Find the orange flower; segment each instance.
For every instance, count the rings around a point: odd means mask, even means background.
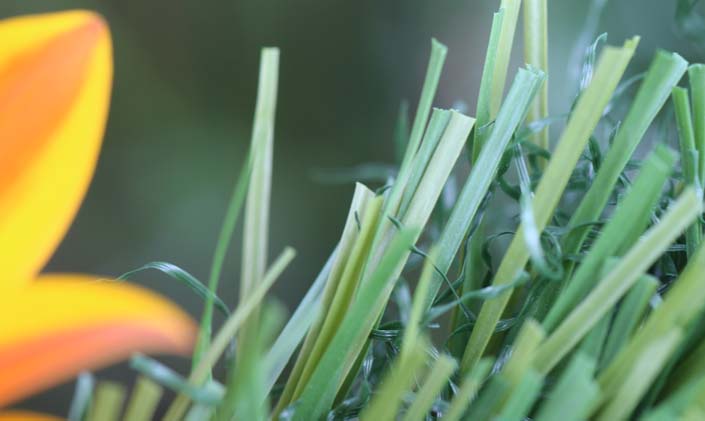
[[[40,271],[62,239],[78,208],[90,181],[97,159],[108,111],[112,76],[112,54],[109,30],[101,17],[84,10],[8,19],[0,22],[0,219],[0,405],[4,406],[70,378],[80,371],[116,362],[135,351],[187,354],[191,350],[196,328],[191,319],[171,303],[141,288],[113,282],[95,282],[98,278],[85,275],[39,275]]]

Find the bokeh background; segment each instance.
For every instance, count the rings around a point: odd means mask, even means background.
[[[292,308],[311,283],[339,236],[352,192],[352,184],[321,184],[311,175],[319,168],[346,168],[365,162],[393,163],[392,132],[401,99],[408,99],[414,109],[425,71],[431,37],[436,37],[450,48],[435,105],[445,107],[464,103],[473,112],[492,14],[500,0],[396,0],[374,1],[318,0],[285,1],[267,0],[100,0],[3,0],[0,4],[0,17],[83,7],[103,13],[111,27],[115,52],[115,79],[110,121],[94,181],[73,227],[46,270],[73,271],[115,276],[151,261],[168,261],[205,280],[229,193],[243,161],[251,131],[260,47],[277,45],[281,50],[280,86],[276,124],[270,250],[274,256],[287,244],[298,249],[298,257],[275,288],[273,293]],[[608,42],[618,44],[636,34],[643,36],[629,74],[644,70],[657,47],[677,51],[690,61],[703,61],[703,48],[681,36],[675,23],[676,0],[549,0],[550,84],[552,114],[565,111],[576,93],[580,52],[598,33],[609,32]],[[198,316],[201,304],[187,288],[158,273],[143,273],[134,279],[167,295]],[[72,386],[68,384],[25,402],[25,406],[66,414]],[[236,303],[240,248],[235,240],[221,283],[220,295],[230,304]],[[129,371],[111,369],[100,376],[130,382]],[[520,29],[510,76],[522,62]],[[169,359],[176,368],[185,368],[184,361]],[[605,6],[598,16],[588,10]]]

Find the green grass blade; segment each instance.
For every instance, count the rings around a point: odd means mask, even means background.
[[[501,0],[500,10],[504,8],[504,14],[495,57],[490,100],[490,118],[496,115],[501,105],[509,64],[519,11],[521,4],[521,0]]]
[[[486,387],[483,387],[476,401],[471,405],[467,415],[464,419],[471,421],[483,421],[493,419],[497,411],[501,408],[504,403],[505,399],[511,391],[512,385],[510,381],[501,373],[490,377]]]
[[[693,113],[695,117],[693,121],[695,147],[698,153],[698,158],[699,179],[701,183],[705,183],[705,65],[701,64],[694,64],[688,68],[689,81],[692,92]]]
[[[502,370],[506,378],[512,383],[517,386],[521,382],[527,371],[530,368],[534,353],[545,337],[545,332],[539,324],[534,319],[529,319],[523,325],[512,347],[511,354],[508,359]]]
[[[251,150],[258,150],[258,154],[254,156],[254,160],[246,199],[243,232],[242,258],[239,301],[241,305],[249,300],[257,282],[261,281],[265,274],[267,263],[268,235],[274,129],[278,82],[279,60],[279,50],[275,48],[263,48],[261,55],[260,72],[257,99],[251,145]],[[242,351],[248,347],[249,337],[256,338],[257,326],[257,313],[256,308],[249,320],[245,322],[239,334],[238,350]]]
[[[505,9],[501,9],[493,15],[492,25],[486,53],[477,101],[476,116],[477,121],[475,126],[470,163],[474,165],[478,158],[485,143],[486,133],[489,132],[486,126],[495,118],[496,114],[490,114],[490,100],[493,96],[492,87],[496,60],[503,20],[505,13]]]
[[[193,275],[177,266],[167,262],[156,261],[145,264],[141,267],[125,273],[119,276],[116,280],[125,280],[137,273],[148,270],[156,270],[161,272],[174,279],[183,283],[196,293],[200,298],[204,299],[207,307],[210,300],[211,314],[214,306],[225,316],[229,315],[230,311],[225,303],[215,294],[211,288],[205,286]]]
[[[434,109],[424,137],[418,152],[415,156],[408,182],[407,182],[398,214],[404,215],[423,175],[428,165],[445,129],[447,126],[451,116],[451,112],[447,110]]]
[[[444,421],[459,421],[475,397],[494,364],[494,360],[489,358],[485,358],[479,361],[479,362],[471,372],[466,375],[458,391],[453,398],[447,411],[443,418]]]
[[[677,54],[659,51],[651,65],[635,99],[617,133],[588,191],[571,217],[569,224],[572,230],[564,243],[564,253],[574,254],[578,252],[590,228],[586,224],[598,219],[610,197],[618,178],[650,124],[669,96],[673,88],[678,82],[687,68],[687,62]]]
[[[283,371],[294,352],[321,311],[323,290],[330,274],[336,255],[335,250],[331,255],[291,317],[267,353],[264,364],[267,368],[266,389],[269,392]]]
[[[632,335],[638,324],[643,317],[648,305],[649,301],[653,296],[659,284],[658,280],[652,276],[646,275],[639,279],[626,296],[618,309],[603,351],[600,361],[600,368],[607,366],[611,361],[624,346]]]
[[[386,303],[392,288],[398,266],[404,262],[415,239],[419,233],[418,229],[404,228],[397,233],[379,265],[367,283],[362,284],[354,302],[348,311],[341,325],[306,385],[297,405],[293,420],[318,419],[328,411],[335,398],[337,391],[365,344],[368,336],[378,319],[379,311]]]
[[[94,400],[91,404],[87,419],[89,421],[118,421],[122,411],[122,407],[126,394],[125,388],[117,382],[103,381],[98,383],[96,388]]]
[[[438,85],[447,53],[447,47],[435,39],[431,39],[431,51],[427,71],[413,123],[409,140],[399,174],[406,173],[411,167],[413,159],[416,154],[424,133]]]
[[[525,0],[524,7],[524,52],[525,62],[529,65],[548,73],[548,37],[547,0]],[[527,121],[530,122],[544,119],[548,117],[548,83],[544,82],[538,94],[538,98],[532,105],[527,116]],[[544,149],[548,149],[549,137],[548,129],[545,128],[533,135],[533,140],[535,144]]]
[[[425,380],[421,387],[418,391],[411,405],[402,419],[404,421],[424,421],[436,398],[447,384],[450,377],[457,368],[457,363],[455,359],[445,354],[441,354],[434,364],[430,368]],[[370,418],[373,419],[385,419],[383,418]]]
[[[132,421],[148,421],[153,419],[155,412],[163,394],[163,388],[153,381],[141,375],[137,380],[133,389],[125,414],[124,419]]]
[[[273,264],[264,276],[261,282],[256,285],[248,300],[242,303],[225,322],[212,342],[209,348],[189,377],[189,384],[197,386],[206,380],[210,371],[222,354],[225,349],[250,315],[256,310],[270,288],[295,256],[295,251],[290,248],[286,248]],[[165,421],[176,421],[182,418],[188,407],[189,398],[180,393],[169,408],[164,418]]]
[[[567,413],[574,419],[586,419],[591,407],[597,400],[600,394],[599,387],[593,377],[595,366],[594,360],[579,353],[577,353],[550,391],[548,396],[540,406],[535,417],[536,421],[564,421]]]
[[[216,412],[215,420],[228,421],[235,419],[239,419],[251,421],[266,421],[269,417],[269,403],[268,399],[269,392],[265,386],[266,368],[263,357],[270,340],[283,323],[286,311],[282,305],[275,302],[269,302],[263,309],[262,319],[259,326],[258,334],[251,346],[244,350],[245,353],[238,356],[238,363],[231,365],[228,375],[225,395]]]
[[[522,120],[535,94],[543,79],[540,73],[529,70],[520,69],[507,96],[505,104],[501,109],[489,138],[459,195],[455,205],[438,241],[438,256],[435,263],[441,272],[446,273],[449,269],[464,239],[495,175],[502,156],[513,134]],[[431,292],[425,306],[429,308],[442,284],[443,280],[437,273],[432,280]]]
[[[539,372],[546,373],[550,371],[611,308],[631,287],[649,267],[702,211],[702,203],[694,190],[687,188],[670,208],[658,224],[651,228],[630,250],[597,286],[568,316],[538,349],[534,363]]]
[[[74,394],[71,403],[67,419],[70,421],[79,421],[83,420],[87,410],[88,410],[95,386],[95,378],[90,372],[82,372],[77,378]]]
[[[699,153],[696,147],[693,123],[687,89],[677,87],[672,90],[672,100],[674,105],[681,155],[681,166],[685,183],[692,186],[697,189],[701,189],[701,184],[699,172]],[[702,240],[702,234],[700,223],[697,222],[686,230],[686,244],[688,257],[692,257]]]
[[[207,296],[202,315],[200,325],[198,342],[194,350],[193,366],[195,367],[202,353],[210,343],[212,325],[213,309],[214,304],[219,308],[225,304],[217,297],[217,293],[220,277],[228,248],[247,193],[252,167],[252,158],[258,154],[251,151],[234,187],[216,245],[208,281],[208,290],[210,294]]]
[[[636,41],[630,41],[622,48],[607,48],[603,51],[592,82],[579,99],[574,111],[538,186],[533,202],[536,226],[539,231],[543,230],[548,222],[558,202],[583,149],[586,144],[633,53]],[[466,346],[461,367],[462,373],[470,370],[482,356],[497,323],[511,295],[511,291],[507,291],[504,295],[484,303],[476,324]],[[493,285],[511,282],[524,267],[529,259],[529,252],[524,240],[523,230],[520,226],[493,279]]]
[[[675,155],[665,147],[661,146],[656,149],[645,162],[638,177],[625,197],[619,204],[609,220],[602,230],[589,252],[549,311],[543,322],[543,326],[547,331],[551,332],[594,286],[603,262],[609,257],[621,255],[625,249],[635,242],[649,223],[651,212],[659,201],[664,183],[670,174],[675,163]]]
[[[509,397],[496,419],[504,421],[523,421],[528,414],[539,395],[543,382],[543,377],[539,373],[532,369],[528,369],[523,375],[521,379]]]
[[[636,407],[640,400],[663,367],[669,357],[683,337],[681,329],[674,329],[653,343],[640,354],[635,362],[631,371],[625,379],[615,395],[604,395],[610,399],[595,419],[601,421],[607,421],[629,419],[632,412]]]
[[[394,419],[400,407],[403,395],[409,390],[418,374],[419,374],[424,365],[426,354],[427,342],[421,338],[415,338],[410,352],[405,356],[397,358],[382,381],[379,391],[372,399],[370,403],[366,406],[360,415],[360,421],[390,420]]]

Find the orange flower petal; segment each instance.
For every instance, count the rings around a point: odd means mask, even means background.
[[[187,354],[191,351],[196,331],[195,325],[189,317],[172,304],[141,288],[121,283],[97,281],[93,278],[64,275],[52,275],[43,277],[26,289],[0,297],[0,307],[6,316],[0,320],[0,406],[11,403],[73,377],[82,370],[98,368],[118,361],[137,351],[146,352]]]
[[[0,421],[60,421],[63,419],[58,417],[50,415],[27,411],[14,410],[8,411],[0,412]]]
[[[0,39],[4,43],[0,53],[0,267],[5,268],[1,287],[24,285],[36,275],[62,239],[82,200],[94,170],[107,116],[112,76],[111,44],[108,29],[100,17],[88,12],[66,12],[55,14],[18,18],[0,22]]]

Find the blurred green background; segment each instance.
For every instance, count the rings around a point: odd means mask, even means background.
[[[270,254],[275,255],[287,244],[298,249],[298,257],[274,289],[274,294],[293,308],[338,240],[352,191],[352,184],[324,185],[310,177],[313,169],[347,167],[365,162],[393,162],[392,134],[400,100],[408,99],[414,108],[424,73],[432,36],[450,48],[435,105],[447,108],[461,101],[473,111],[492,14],[499,7],[499,0],[273,1],[116,0],[110,1],[32,0],[0,1],[0,17],[75,8],[88,8],[102,13],[111,25],[115,52],[115,80],[110,118],[100,161],[91,188],[73,227],[46,270],[96,273],[115,276],[154,260],[169,261],[205,280],[228,197],[248,145],[255,98],[260,47],[277,45],[281,50],[279,101],[276,120]],[[566,111],[576,92],[580,53],[598,32],[609,32],[608,43],[619,44],[634,34],[643,36],[629,73],[643,70],[657,47],[677,51],[691,61],[702,60],[702,49],[678,35],[674,20],[675,0],[549,0],[550,84],[552,114]],[[174,299],[196,316],[201,304],[187,288],[156,272],[137,275],[136,280]],[[235,240],[219,291],[228,304],[236,303],[240,248]],[[33,399],[26,405],[65,414],[71,390],[69,385]],[[521,34],[518,30],[512,72],[521,62]],[[592,25],[588,9],[604,3],[606,7]],[[104,377],[127,379],[126,371],[108,370]],[[168,360],[183,369],[183,360]]]

